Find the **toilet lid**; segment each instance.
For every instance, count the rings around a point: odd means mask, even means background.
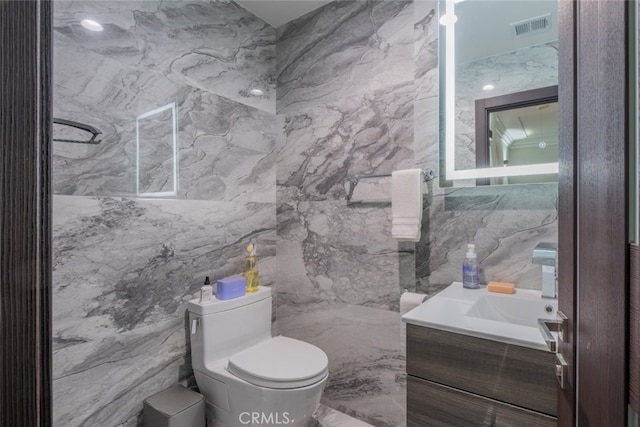
[[[231,356],[228,361],[227,370],[234,375],[248,382],[262,387],[282,389],[298,388],[313,384],[323,379],[327,374],[328,358],[322,350],[308,343],[285,337],[278,336],[259,343]]]

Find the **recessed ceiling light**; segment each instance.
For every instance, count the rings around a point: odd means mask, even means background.
[[[445,26],[456,23],[458,19],[456,15],[450,14],[445,14],[439,19],[439,23],[444,26]]]
[[[250,94],[254,96],[260,96],[264,95],[264,91],[258,88],[254,88],[249,91]]]
[[[542,141],[538,144],[538,145],[540,149],[544,149],[547,145],[546,142]]]
[[[489,91],[495,89],[495,86],[492,84],[487,84],[482,87],[483,92],[484,91]]]
[[[81,25],[85,28],[89,30],[99,32],[99,31],[103,31],[103,26],[97,22],[93,20],[88,19],[84,19],[81,21]]]

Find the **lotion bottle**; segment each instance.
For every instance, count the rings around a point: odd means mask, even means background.
[[[259,287],[258,266],[258,260],[256,252],[256,244],[250,244],[246,249],[246,253],[244,267],[244,274],[246,281],[246,293],[252,293],[258,291]]]
[[[478,266],[477,255],[475,252],[475,244],[468,244],[468,250],[465,258],[463,262],[462,270],[463,276],[463,287],[469,289],[476,289],[480,288],[479,270]]]
[[[201,289],[200,299],[200,303],[208,303],[212,301],[213,291],[213,287],[211,286],[209,276],[207,276],[205,280],[204,284]]]

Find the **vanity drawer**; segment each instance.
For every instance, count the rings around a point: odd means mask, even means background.
[[[485,398],[411,376],[407,376],[407,427],[432,427],[471,426],[520,427],[555,427],[557,423],[557,418],[509,405],[505,403]]]
[[[555,354],[548,352],[434,329],[407,324],[407,374],[525,408],[555,416],[557,412],[557,381],[555,375]]]

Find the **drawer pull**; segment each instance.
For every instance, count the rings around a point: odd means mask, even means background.
[[[567,377],[567,371],[568,365],[562,354],[557,353],[556,356],[556,376],[558,380],[561,389],[565,388],[567,380],[566,375]]]

